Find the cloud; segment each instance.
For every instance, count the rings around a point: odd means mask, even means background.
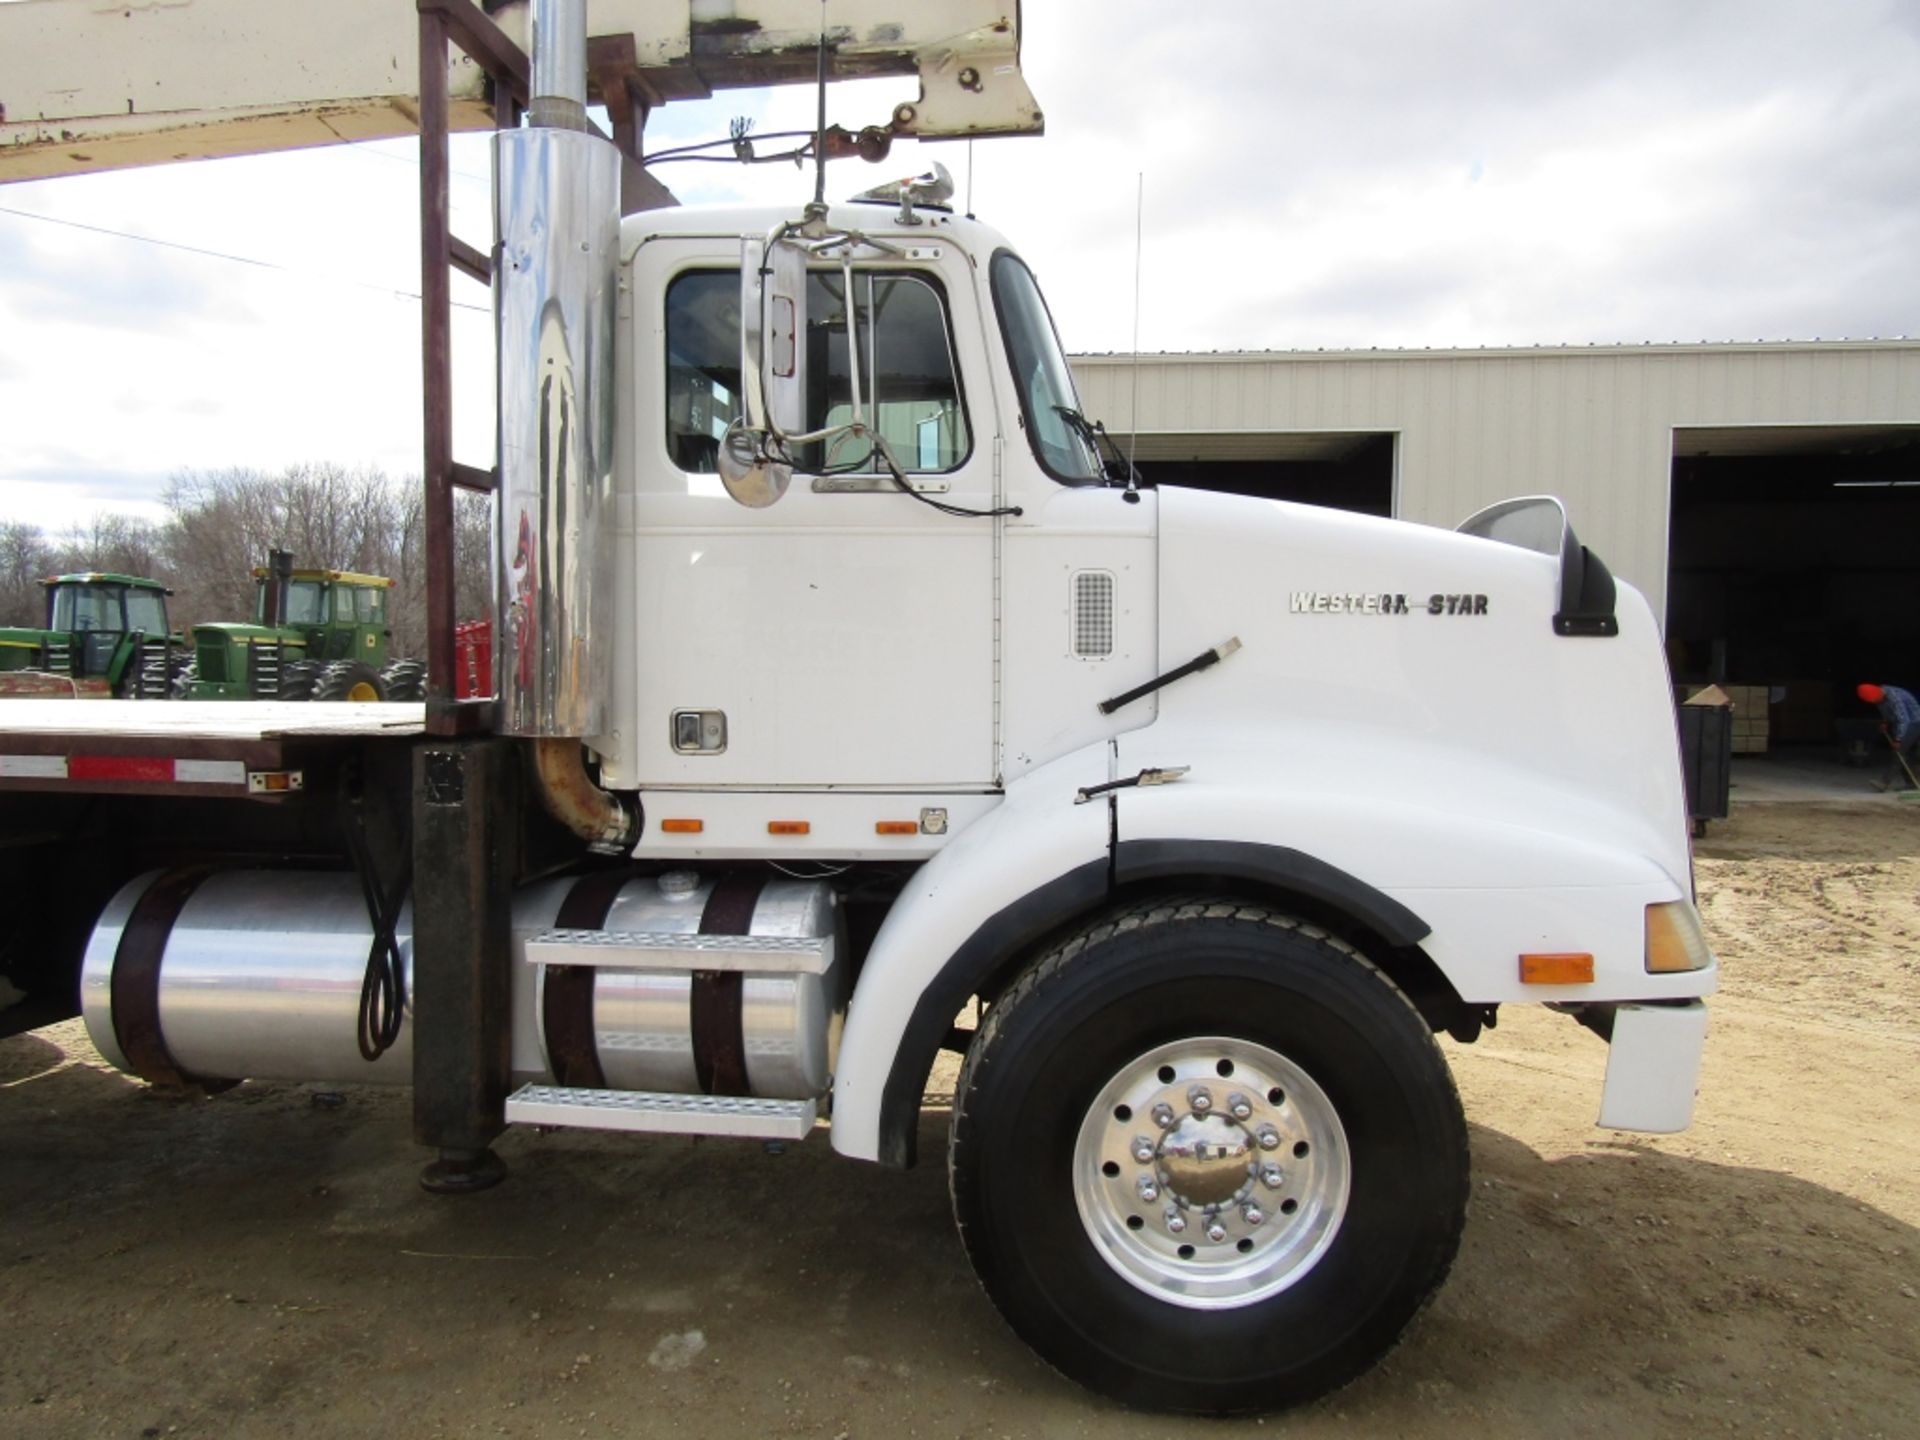
[[[881,166],[836,161],[827,174],[832,198],[943,162],[981,218],[1001,228],[1034,266],[1071,348],[1122,351],[1132,345],[1137,177],[1144,176],[1140,341],[1147,350],[1478,345],[1905,334],[1920,328],[1920,149],[1905,142],[1920,107],[1920,11],[1875,0],[1618,0],[1606,6],[1541,5],[1535,0],[1320,0],[1171,9],[1157,0],[1053,0],[1023,7],[1023,69],[1048,118],[1046,138],[898,146]],[[235,463],[269,468],[320,458],[408,473],[419,466],[416,146],[399,141],[4,187],[0,204],[277,263],[275,272],[0,216],[0,480],[9,498],[68,475],[75,495],[136,498],[139,477]],[[650,121],[649,150],[724,137],[732,116],[748,116],[758,137],[813,125],[813,93],[799,86],[665,106]],[[813,193],[810,168],[678,163],[657,172],[683,199],[797,205]],[[490,327],[485,313],[455,312],[457,452],[481,463],[491,448]],[[481,245],[488,231],[487,140],[455,137],[453,203],[457,231]],[[833,87],[829,119],[853,127],[882,120],[917,88],[911,78]]]

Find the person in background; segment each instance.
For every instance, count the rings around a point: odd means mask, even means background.
[[[1862,683],[1856,688],[1859,699],[1878,707],[1882,729],[1897,758],[1878,788],[1885,790],[1892,784],[1899,789],[1912,782],[1911,768],[1920,749],[1920,701],[1910,692],[1897,686]]]

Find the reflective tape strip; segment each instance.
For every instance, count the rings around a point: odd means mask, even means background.
[[[0,778],[45,778],[66,779],[68,774],[67,759],[59,756],[32,756],[0,755]]]
[[[186,783],[227,784],[244,786],[248,780],[245,762],[229,760],[179,760],[174,763],[174,781]]]
[[[248,776],[245,762],[236,760],[199,760],[150,757],[81,755],[72,756],[0,755],[0,779],[59,779],[79,781],[216,784],[246,787]]]

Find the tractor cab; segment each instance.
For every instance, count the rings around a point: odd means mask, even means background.
[[[112,573],[88,572],[54,576],[42,582],[47,592],[44,629],[8,628],[0,631],[0,671],[39,671],[73,682],[88,682],[86,690],[127,698],[165,695],[169,652],[180,639],[169,634],[166,598],[171,592],[154,580]]]
[[[266,565],[253,568],[256,594],[252,622],[208,623],[194,628],[194,664],[175,693],[195,700],[418,700],[424,698],[425,668],[420,661],[390,659],[388,595],[394,584],[391,578],[330,569],[294,569],[291,552],[275,550]]]

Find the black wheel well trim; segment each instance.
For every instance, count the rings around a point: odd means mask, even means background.
[[[1048,942],[1120,898],[1167,886],[1214,889],[1272,898],[1286,905],[1309,901],[1307,920],[1345,921],[1335,926],[1371,954],[1432,1022],[1437,1012],[1426,999],[1459,1006],[1459,998],[1418,946],[1432,928],[1404,905],[1338,868],[1296,849],[1253,842],[1166,840],[1120,841],[1113,854],[1086,862],[1029,892],[985,920],[958,946],[919,997],[899,1040],[881,1097],[876,1159],[888,1168],[910,1169],[916,1161],[918,1120],[927,1077],[959,1011],[973,994],[992,994]]]

